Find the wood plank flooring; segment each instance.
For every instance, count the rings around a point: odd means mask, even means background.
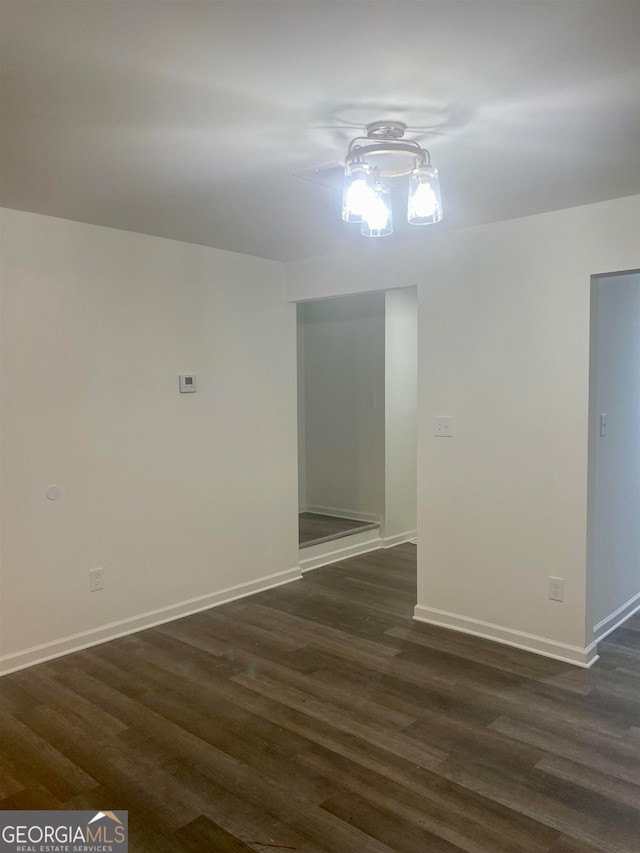
[[[378,528],[379,524],[375,522],[362,521],[308,512],[299,513],[299,544],[301,548],[340,538],[369,529]]]
[[[600,645],[601,660],[589,671],[411,621],[415,595],[415,546],[407,545],[351,559],[310,573],[301,581],[20,672],[0,679],[0,806],[5,809],[128,809],[131,853],[268,853],[281,850],[314,853],[635,853],[640,850],[640,620],[637,616]]]

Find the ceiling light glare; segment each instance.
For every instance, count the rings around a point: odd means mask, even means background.
[[[342,218],[347,222],[362,222],[364,209],[369,205],[374,197],[372,171],[368,164],[357,161],[345,166]]]
[[[409,184],[408,207],[407,219],[410,224],[416,224],[420,225],[436,223],[442,219],[443,215],[438,173],[436,167],[425,165],[414,170],[411,174]]]
[[[393,233],[393,227],[390,188],[388,184],[376,181],[365,208],[362,213],[363,220],[360,232],[365,236],[370,236],[374,237],[387,236]]]

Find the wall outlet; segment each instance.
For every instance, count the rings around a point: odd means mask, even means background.
[[[89,588],[91,592],[102,590],[104,586],[103,568],[97,568],[89,571]]]
[[[606,437],[607,433],[607,421],[608,417],[606,413],[602,413],[600,416],[600,437]]]
[[[453,416],[437,416],[434,420],[434,435],[437,437],[453,437]]]
[[[555,577],[549,577],[549,600],[564,601],[564,579]]]

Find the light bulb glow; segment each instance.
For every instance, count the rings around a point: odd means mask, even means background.
[[[360,178],[352,182],[347,190],[346,203],[349,210],[353,215],[363,217],[364,213],[375,199],[375,195],[370,187],[365,180]]]
[[[393,232],[391,203],[389,186],[383,183],[375,183],[367,200],[366,206],[362,214],[363,220],[361,232],[364,236],[387,236]]]
[[[435,213],[437,206],[437,200],[434,192],[430,185],[426,183],[422,183],[417,188],[414,194],[413,201],[413,206],[417,216],[424,217],[430,217]]]
[[[438,174],[437,168],[427,165],[415,169],[410,175],[409,192],[407,213],[409,224],[430,224],[440,221],[443,217]]]
[[[368,197],[373,193],[372,185],[373,181],[370,167],[362,161],[345,166],[343,197],[342,217],[345,222],[362,222],[362,211],[367,202]]]
[[[382,199],[378,195],[373,194],[372,198],[368,200],[368,203],[362,212],[362,216],[370,230],[381,231],[385,226],[388,219],[388,211]]]

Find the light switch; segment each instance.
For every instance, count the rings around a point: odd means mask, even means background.
[[[453,416],[436,416],[434,423],[434,435],[437,437],[453,437]]]
[[[604,413],[600,415],[600,436],[604,438],[607,434],[607,414]]]

